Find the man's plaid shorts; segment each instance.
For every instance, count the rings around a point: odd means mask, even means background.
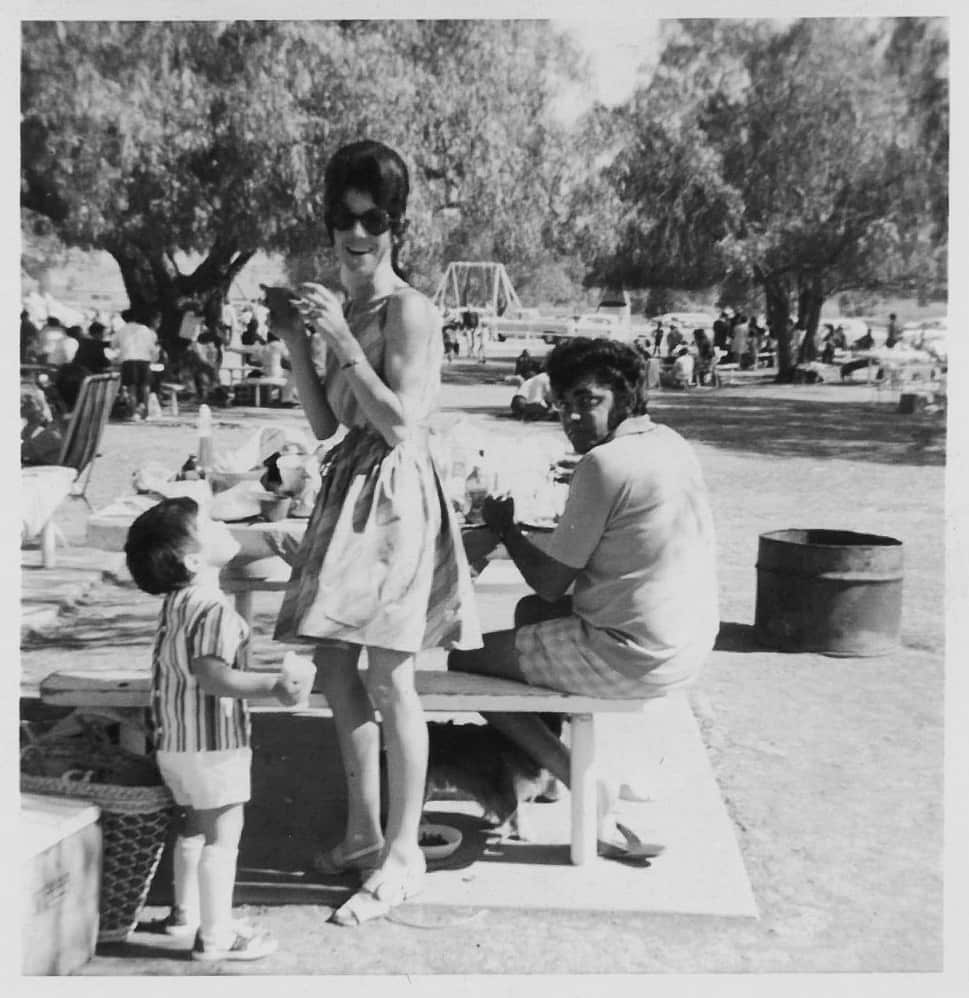
[[[517,628],[515,641],[518,663],[522,673],[529,684],[575,694],[608,698],[642,698],[663,696],[666,690],[648,682],[648,677],[637,679],[626,677],[608,665],[600,655],[589,646],[580,618],[572,615]]]

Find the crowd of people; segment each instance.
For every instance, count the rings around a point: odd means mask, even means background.
[[[22,464],[49,464],[57,455],[65,426],[86,377],[117,369],[122,383],[112,417],[140,421],[159,413],[163,385],[172,382],[193,393],[199,403],[229,405],[246,383],[264,377],[276,390],[276,404],[290,408],[297,404],[286,343],[270,330],[266,310],[255,302],[238,311],[226,302],[213,320],[197,303],[188,301],[181,316],[177,349],[165,350],[158,335],[162,314],[156,309],[130,308],[115,314],[89,313],[84,323],[65,324],[53,311],[37,322],[25,307],[20,316]]]
[[[487,363],[488,355],[488,345],[491,339],[491,330],[486,316],[482,315],[477,309],[467,307],[456,310],[445,316],[442,328],[442,338],[445,361],[451,363],[460,356],[465,356],[481,364]]]

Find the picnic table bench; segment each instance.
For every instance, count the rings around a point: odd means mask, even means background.
[[[575,866],[590,862],[597,856],[597,780],[594,721],[597,714],[642,712],[649,701],[640,699],[612,699],[575,695],[527,685],[510,680],[458,672],[419,670],[416,674],[416,688],[425,712],[552,712],[567,715],[570,721],[571,791],[570,857]],[[40,698],[45,704],[80,709],[108,709],[121,721],[123,745],[142,754],[146,748],[146,713],[150,698],[150,669],[141,669],[101,671],[65,670],[51,674],[40,683]],[[330,711],[324,694],[313,692],[308,707],[284,707],[273,698],[249,698],[252,713],[291,713],[326,716]]]

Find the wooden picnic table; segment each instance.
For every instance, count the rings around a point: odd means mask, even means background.
[[[424,710],[448,712],[558,712],[570,718],[571,862],[577,865],[593,862],[597,853],[597,776],[595,718],[600,713],[644,712],[649,701],[644,699],[579,696],[498,678],[457,672],[420,670],[414,679]],[[46,677],[41,684],[41,699],[48,704],[81,708],[111,708],[121,717],[123,742],[131,749],[145,751],[144,718],[150,695],[150,674],[147,668],[101,672],[64,670]],[[306,520],[292,518],[274,523],[254,522],[230,524],[230,530],[243,547],[223,573],[223,589],[234,594],[237,607],[251,623],[253,591],[282,591],[289,579],[289,566],[276,552],[298,543],[306,529]],[[158,499],[143,495],[92,516],[88,530],[88,541],[111,550],[121,550],[129,526],[141,506],[147,508]],[[476,580],[476,588],[489,585],[489,573],[500,576],[497,585],[506,587],[509,570],[523,589],[525,584],[501,548],[495,565],[492,561]],[[482,538],[482,529],[470,525],[461,531],[470,557],[477,556],[476,541]],[[321,693],[312,693],[309,708],[298,708],[300,713],[329,713],[329,706]],[[258,711],[293,712],[269,698],[255,698],[252,707]],[[541,544],[540,532],[533,538]]]

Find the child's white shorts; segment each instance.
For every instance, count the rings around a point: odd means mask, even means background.
[[[158,766],[164,781],[171,791],[176,803],[196,809],[211,809],[249,801],[251,794],[251,773],[252,751],[249,747],[236,749],[192,752],[157,751],[156,756]]]

